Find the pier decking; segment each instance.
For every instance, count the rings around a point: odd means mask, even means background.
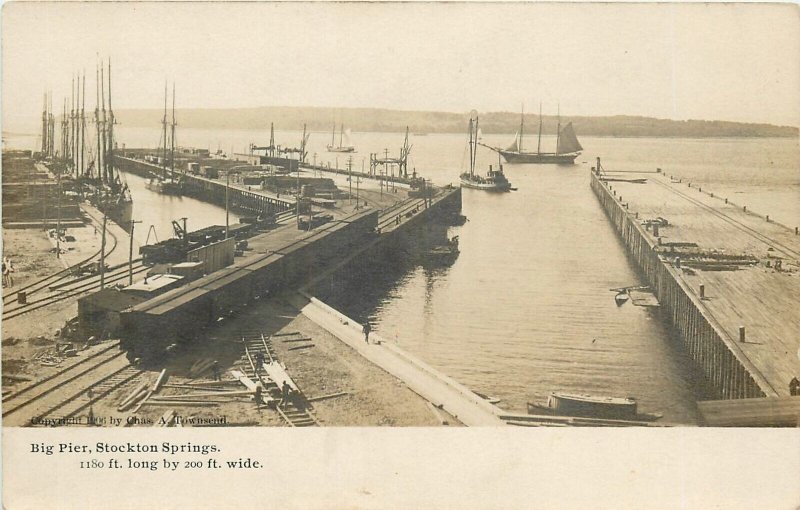
[[[606,179],[614,174],[591,174],[591,186],[634,260],[681,337],[687,350],[712,384],[719,399],[789,396],[789,381],[800,374],[800,240],[795,229],[776,223],[702,187],[659,173],[625,174],[646,180],[642,183]]]

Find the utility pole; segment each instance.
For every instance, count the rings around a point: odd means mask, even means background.
[[[297,227],[299,230],[300,224],[300,208],[301,200],[300,185],[299,164],[297,168],[296,179],[296,217]],[[291,155],[289,154],[288,160],[290,169],[291,169],[292,163]]]
[[[143,221],[131,220],[130,224],[131,224],[130,234],[129,255],[129,285],[133,285],[133,252],[134,232],[135,224]]]
[[[103,289],[105,284],[105,259],[106,237],[106,231],[107,217],[105,211],[103,217],[102,229],[101,244],[100,265],[99,269],[100,273],[100,288]]]
[[[348,160],[348,178],[349,188],[348,199],[349,203],[352,203],[352,156],[350,156]]]
[[[228,239],[229,235],[229,194],[230,172],[226,170],[226,177],[225,200],[226,224],[225,239]]]
[[[356,182],[357,185],[356,190],[356,210],[360,208],[359,202],[360,204],[359,197],[359,186],[361,178],[362,177],[358,176]],[[362,162],[363,164],[363,159]]]
[[[57,243],[56,250],[57,258],[60,258],[60,232],[61,210],[61,175],[60,170],[57,174],[57,214],[56,235],[56,239]]]

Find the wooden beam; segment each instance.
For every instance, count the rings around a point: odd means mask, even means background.
[[[342,396],[349,395],[349,391],[344,391],[335,393],[318,396],[305,399],[309,402],[314,402]]]

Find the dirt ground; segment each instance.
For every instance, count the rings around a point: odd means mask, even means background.
[[[277,335],[272,344],[277,358],[286,366],[287,371],[307,398],[343,392],[348,394],[312,403],[314,414],[323,426],[432,426],[440,424],[424,399],[410,390],[399,380],[365,360],[353,350],[301,315],[289,305],[276,298],[266,302],[252,305],[244,312],[212,329],[202,343],[180,348],[152,368],[147,380],[155,381],[160,367],[167,368],[168,385],[212,381],[210,372],[191,380],[187,375],[190,367],[198,360],[211,358],[218,361],[232,390],[245,390],[244,386],[235,384],[229,372],[244,351],[238,339],[243,331],[260,331],[267,335],[297,332],[310,338],[315,347],[298,350],[288,350],[294,344],[282,342]],[[147,427],[171,408],[180,416],[212,419],[224,416],[228,426],[285,426],[275,410],[264,408],[258,409],[249,397],[233,397],[232,401],[213,407],[142,407],[135,415]],[[95,415],[105,414],[120,415],[114,408],[139,383],[132,383],[106,399],[105,407],[94,407]],[[186,393],[181,389],[165,388],[158,395]],[[458,423],[450,417],[450,424]]]

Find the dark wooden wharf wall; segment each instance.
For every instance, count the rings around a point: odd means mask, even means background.
[[[731,399],[777,396],[774,390],[753,365],[736,346],[735,340],[730,338],[711,315],[695,302],[695,298],[678,276],[675,269],[661,259],[656,249],[657,240],[641,225],[637,219],[608,187],[592,171],[591,176],[591,187],[609,219],[625,245],[628,252],[647,281],[666,315],[671,319],[672,325],[680,334],[684,347],[712,385],[718,398]]]

